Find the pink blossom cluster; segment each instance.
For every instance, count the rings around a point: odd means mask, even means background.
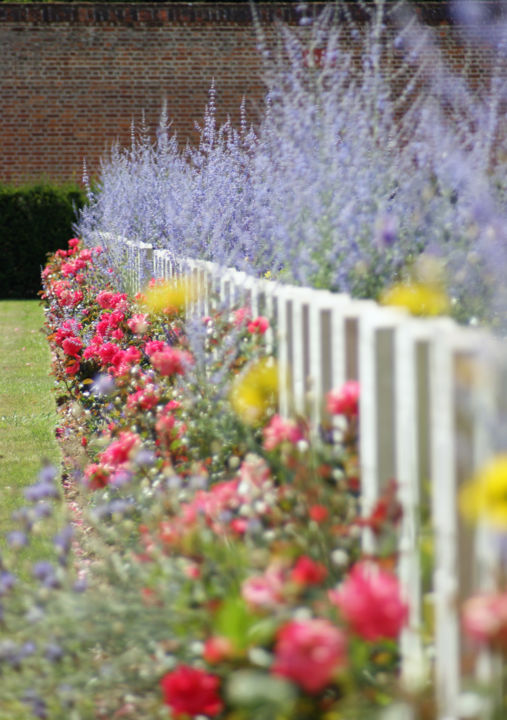
[[[344,415],[348,417],[356,417],[359,412],[359,405],[360,387],[358,382],[354,380],[348,380],[341,388],[332,390],[327,395],[327,409],[330,414],[335,415]]]
[[[304,439],[304,434],[303,430],[299,424],[293,420],[283,418],[279,415],[275,414],[263,429],[263,433],[264,441],[263,445],[264,449],[270,451],[274,450],[284,443],[288,443],[295,446],[300,440]]]
[[[463,627],[467,636],[480,646],[487,646],[503,653],[507,653],[507,592],[496,592],[496,593],[477,595],[470,598],[465,601],[462,612]]]
[[[98,455],[99,463],[90,463],[85,469],[85,479],[86,483],[90,489],[98,489],[128,474],[131,463],[135,457],[136,453],[140,450],[142,442],[140,437],[135,433],[128,431],[124,431],[119,434],[118,438],[112,441],[104,451]]]
[[[369,641],[376,641],[382,638],[397,638],[408,617],[408,607],[401,597],[399,583],[395,575],[381,569],[374,563],[363,562],[355,565],[340,588],[329,592],[329,597],[332,603],[336,605],[354,632]]]

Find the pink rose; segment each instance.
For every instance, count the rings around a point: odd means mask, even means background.
[[[234,311],[233,316],[233,321],[235,326],[240,326],[245,323],[250,319],[250,307],[244,306]]]
[[[251,495],[255,488],[259,489],[266,485],[271,479],[271,472],[269,467],[264,459],[250,452],[243,461],[238,471],[238,475],[240,482],[239,494],[247,497]]]
[[[101,291],[96,297],[96,301],[102,309],[109,309],[122,308],[126,305],[127,295],[122,293],[115,293],[108,291]]]
[[[371,563],[361,562],[354,566],[338,591],[329,591],[329,598],[340,610],[345,619],[356,633],[368,641],[374,641],[384,638],[396,638],[407,620],[408,614],[408,606],[401,598],[398,579],[391,573],[382,570]]]
[[[91,463],[86,468],[84,472],[86,484],[92,490],[103,488],[110,482],[110,473],[108,469],[101,465],[96,463]]]
[[[68,337],[62,341],[62,348],[66,355],[73,357],[78,357],[79,353],[83,347],[83,343],[79,338],[75,337]]]
[[[147,314],[134,314],[127,322],[127,324],[132,333],[139,335],[143,335],[147,330],[149,326],[149,322]]]
[[[169,347],[164,341],[160,340],[150,340],[145,344],[144,349],[145,353],[149,356],[153,355],[156,352],[166,351]]]
[[[151,356],[151,362],[154,368],[163,376],[169,376],[178,374],[182,375],[189,361],[190,357],[188,353],[180,351],[174,348],[169,347],[162,351],[154,352]]]
[[[267,426],[263,430],[264,441],[263,446],[265,450],[269,451],[273,450],[285,441],[295,445],[299,440],[303,439],[303,434],[295,421],[283,419],[280,415],[274,415]]]
[[[101,463],[110,466],[117,467],[128,462],[134,451],[137,450],[140,444],[140,439],[138,435],[129,431],[124,431],[119,434],[119,438],[111,443],[99,456]]]
[[[263,575],[257,575],[246,579],[242,584],[241,593],[244,600],[254,609],[273,609],[280,605],[283,601],[284,580],[282,571],[277,567],[269,567]]]
[[[212,636],[205,641],[203,656],[207,663],[211,664],[215,664],[227,659],[234,655],[234,647],[231,640],[223,636]]]
[[[104,365],[112,363],[115,357],[121,350],[117,344],[111,343],[104,343],[97,348],[97,354],[100,358],[102,364]]]
[[[327,393],[327,409],[330,414],[337,415],[357,416],[359,409],[359,399],[360,387],[358,381],[350,380],[345,383],[340,389],[332,390]]]
[[[317,693],[324,689],[333,679],[334,673],[346,664],[346,639],[344,633],[330,622],[324,619],[310,619],[305,621],[290,621],[279,630],[275,650],[275,661],[272,667],[273,673],[290,679],[308,693]]]
[[[465,633],[472,639],[483,645],[488,645],[498,650],[507,650],[507,592],[487,595],[480,595],[472,597],[466,600],[463,607],[462,618]]]

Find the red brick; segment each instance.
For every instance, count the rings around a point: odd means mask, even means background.
[[[196,140],[195,122],[201,123],[211,81],[215,78],[218,121],[223,121],[228,114],[237,123],[242,99],[245,95],[250,121],[257,121],[263,103],[264,87],[261,80],[261,64],[248,4],[192,3],[167,4],[145,3],[141,7],[119,3],[86,3],[24,4],[3,2],[0,6],[0,93],[2,99],[0,114],[0,182],[18,183],[43,176],[58,181],[81,177],[84,158],[91,176],[98,171],[100,154],[116,140],[129,145],[131,119],[139,125],[144,109],[148,128],[156,128],[163,100],[167,97],[169,117],[181,143]],[[448,25],[444,3],[424,2],[419,10],[422,19],[437,28],[445,52],[458,69],[463,63],[463,48],[456,28]],[[268,40],[274,36],[274,17],[293,24],[298,20],[295,3],[257,6]],[[483,43],[475,48],[470,76],[476,83],[487,77],[491,63],[490,47]],[[348,35],[348,48],[357,48],[359,43]],[[309,12],[318,13],[322,6],[311,2]],[[360,20],[360,10],[355,4],[352,9]]]

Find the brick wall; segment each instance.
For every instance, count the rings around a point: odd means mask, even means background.
[[[129,143],[131,121],[140,126],[144,111],[147,126],[151,131],[156,126],[163,100],[167,98],[169,115],[181,141],[196,140],[194,124],[201,121],[211,82],[215,78],[218,119],[223,120],[228,113],[237,121],[242,97],[246,98],[248,116],[253,122],[259,117],[263,102],[264,88],[261,78],[261,62],[248,4],[178,3],[109,4],[104,3],[0,4],[0,182],[18,183],[46,178],[57,181],[80,180],[85,157],[91,176],[97,173],[100,158],[112,142]],[[424,21],[437,27],[448,53],[459,66],[463,55],[456,28],[450,25],[445,3],[422,2],[418,12]],[[294,4],[258,5],[260,17],[269,37],[273,36],[275,16],[293,25],[299,20]],[[478,43],[470,70],[477,80],[489,73],[490,49],[486,43]],[[311,3],[309,13],[316,13],[322,8],[319,3]]]

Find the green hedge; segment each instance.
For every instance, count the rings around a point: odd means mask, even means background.
[[[84,205],[86,198],[84,190],[75,185],[58,186],[47,184],[39,184],[21,187],[0,186],[0,244],[1,252],[0,273],[0,298],[22,299],[35,298],[41,287],[40,271],[45,262],[47,253],[52,252],[61,247],[66,247],[68,239],[72,236],[72,226],[77,216],[77,210]]]

